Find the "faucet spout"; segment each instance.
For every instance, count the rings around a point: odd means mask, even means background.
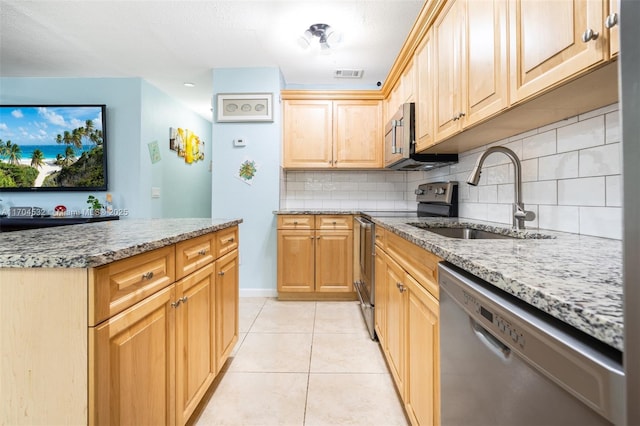
[[[524,205],[522,201],[522,189],[521,164],[515,152],[508,148],[501,146],[495,146],[487,149],[478,159],[467,180],[467,183],[473,186],[477,186],[479,182],[483,163],[489,155],[495,152],[500,152],[506,155],[512,161],[514,168],[514,192],[513,215],[513,227],[516,229],[524,229],[524,221],[530,221],[535,219],[535,213],[524,209]]]

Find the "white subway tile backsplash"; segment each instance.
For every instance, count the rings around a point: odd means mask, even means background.
[[[605,140],[607,144],[612,143],[621,142],[620,121],[620,116],[618,110],[608,113],[605,117]]]
[[[535,182],[526,182],[522,184],[522,199],[525,204],[557,204],[558,195],[557,194],[557,185],[556,181],[539,181]]]
[[[621,175],[617,175],[613,176],[608,176],[605,178],[606,200],[606,206],[611,207],[622,207],[622,188],[622,179]]]
[[[600,108],[581,114],[578,116],[578,120],[581,121],[597,116],[602,115],[604,115],[611,112],[616,111],[619,109],[618,104],[612,104],[607,106]]]
[[[497,185],[488,185],[486,186],[482,186],[478,188],[478,201],[482,203],[498,203],[498,189]]]
[[[539,158],[532,158],[534,159],[525,160],[521,162],[522,170],[521,168],[522,180],[523,182],[536,181],[538,180],[538,170]]]
[[[605,206],[605,177],[592,177],[590,178],[583,178],[563,180],[558,181],[558,205],[587,206]]]
[[[538,180],[545,180],[574,178],[579,176],[578,172],[579,166],[578,158],[579,158],[577,150],[571,152],[547,156],[539,158],[538,173]]]
[[[559,121],[554,123],[549,124],[542,127],[538,128],[538,132],[540,133],[544,133],[550,130],[552,130],[572,124],[577,122],[578,121],[578,117],[577,116],[573,116]]]
[[[513,223],[512,222],[512,204],[487,204],[487,221],[509,224]]]
[[[540,205],[538,209],[539,213],[538,218],[539,227],[545,229],[574,233],[579,233],[580,228],[579,215],[579,207],[573,206],[564,206]]]
[[[485,174],[487,184],[492,185],[513,182],[514,178],[513,170],[511,164],[505,164],[494,167],[489,167],[481,173]]]
[[[613,207],[580,207],[580,233],[593,236],[617,239],[622,239],[622,209]]]
[[[515,200],[514,195],[515,191],[513,183],[509,184],[498,185],[497,202],[500,203],[513,203]]]
[[[557,152],[564,152],[587,148],[604,144],[604,116],[600,115],[568,126],[557,129]]]
[[[615,143],[579,151],[580,165],[579,169],[581,177],[609,175],[614,175],[621,174],[621,164],[622,162],[621,143]]]
[[[556,131],[555,129],[538,134],[528,137],[523,140],[523,150],[521,159],[528,159],[540,157],[557,153],[556,152]]]

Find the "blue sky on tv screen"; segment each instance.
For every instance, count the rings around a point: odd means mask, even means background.
[[[37,107],[15,106],[0,106],[0,139],[4,142],[10,141],[14,144],[22,146],[45,145],[58,145],[55,138],[58,134],[63,135],[65,131],[72,131],[77,128],[85,126],[86,120],[92,120],[94,128],[102,131],[102,110],[100,106],[43,106]],[[90,143],[84,139],[82,143]]]

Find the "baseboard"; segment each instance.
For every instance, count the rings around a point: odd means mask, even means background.
[[[278,293],[276,289],[271,289],[249,288],[239,288],[239,298],[248,297],[277,297]]]

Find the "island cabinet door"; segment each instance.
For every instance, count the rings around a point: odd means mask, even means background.
[[[172,305],[175,298],[175,286],[171,285],[97,326],[89,328],[90,349],[89,358],[89,423],[97,425],[171,425],[175,423],[174,393],[175,385],[175,309]]]
[[[176,305],[175,309],[176,317],[176,424],[180,426],[185,424],[206,392],[216,375],[215,338],[215,265],[211,263],[176,283]]]
[[[238,341],[239,323],[239,260],[238,251],[234,250],[217,260],[215,264],[215,271],[216,275],[215,288],[216,337],[217,373],[221,370],[224,364],[231,354],[235,345]]]

